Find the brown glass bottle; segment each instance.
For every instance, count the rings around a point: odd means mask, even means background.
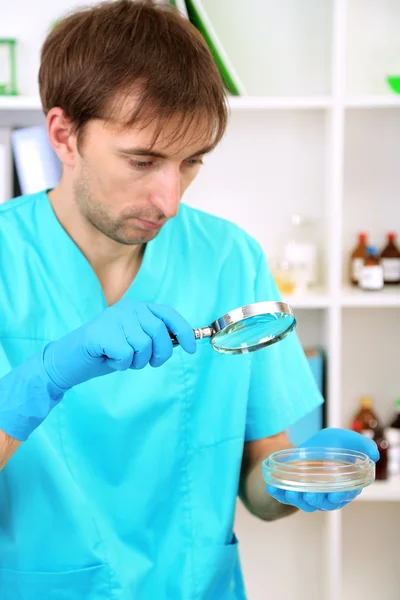
[[[380,457],[376,463],[375,474],[375,480],[386,480],[388,477],[388,453],[389,445],[382,427],[378,426],[375,431],[374,437],[373,438],[378,447]]]
[[[387,236],[387,244],[381,252],[381,263],[383,268],[384,280],[385,285],[400,284],[400,251],[396,244],[396,233],[390,232]]]
[[[381,425],[373,408],[373,401],[371,397],[366,396],[361,398],[360,399],[360,407],[358,411],[354,416],[352,422],[351,429],[369,437],[373,438],[375,434],[375,430]]]
[[[351,253],[350,258],[350,272],[349,276],[350,282],[354,285],[358,285],[360,272],[364,264],[364,260],[366,255],[367,241],[367,234],[362,232],[358,236],[358,243]]]

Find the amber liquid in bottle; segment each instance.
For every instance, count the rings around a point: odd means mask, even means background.
[[[362,397],[360,400],[360,408],[356,414],[354,415],[351,428],[355,431],[359,432],[368,437],[373,438],[375,434],[375,430],[379,427],[380,424],[377,416],[373,408],[373,402],[372,398],[368,397]]]
[[[366,254],[367,242],[367,233],[360,233],[358,237],[359,241],[357,246],[353,250],[350,256],[350,280],[353,285],[358,285],[359,281],[360,272],[364,264]]]

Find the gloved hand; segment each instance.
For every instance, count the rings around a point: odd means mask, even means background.
[[[268,484],[266,490],[275,499],[281,503],[294,506],[304,512],[314,512],[318,510],[327,511],[339,509],[345,506],[359,495],[361,491],[326,493],[313,493],[309,492],[305,493],[293,491],[285,491]],[[298,447],[340,448],[362,452],[367,455],[375,462],[379,459],[379,451],[377,446],[374,441],[362,435],[350,430],[335,428],[327,428],[320,431]]]
[[[192,354],[196,352],[196,343],[193,330],[183,317],[171,307],[163,305],[142,303],[127,299],[123,299],[105,311],[91,322],[72,332],[61,339],[48,345],[44,352],[43,359],[44,367],[49,377],[56,385],[65,390],[90,379],[116,371],[122,371],[128,369],[142,369],[148,364],[155,368],[161,366],[172,356],[173,346],[168,330],[174,334],[185,351]]]
[[[23,441],[36,429],[63,397],[67,390],[78,384],[96,377],[128,369],[142,369],[148,364],[158,368],[172,356],[173,346],[168,330],[175,335],[184,351],[194,354],[196,350],[196,343],[193,330],[183,317],[173,309],[163,305],[139,303],[128,299],[123,299],[105,311],[92,321],[73,331],[57,341],[49,343],[41,353],[15,368],[0,380],[0,428],[13,438]]]

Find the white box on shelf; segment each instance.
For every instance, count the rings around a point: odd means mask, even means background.
[[[14,129],[11,136],[16,169],[22,194],[32,194],[46,189],[50,189],[56,186],[60,180],[62,169],[61,163],[50,144],[47,134],[46,128],[41,126]]]

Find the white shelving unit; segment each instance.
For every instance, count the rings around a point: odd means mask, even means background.
[[[400,502],[400,480],[396,478],[391,481],[385,482],[376,481],[374,484],[365,489],[363,493],[358,497],[357,502],[369,502],[373,501],[386,502]]]
[[[230,99],[231,121],[227,135],[187,194],[186,202],[237,222],[258,239],[269,258],[275,255],[294,211],[311,214],[319,222],[322,271],[320,287],[307,295],[286,298],[297,311],[300,337],[304,344],[322,344],[328,356],[328,426],[347,426],[359,395],[369,392],[377,398],[377,409],[386,420],[390,417],[394,398],[400,394],[398,343],[400,336],[400,289],[385,290],[381,293],[368,293],[346,286],[347,257],[358,232],[367,229],[373,242],[382,245],[387,230],[400,230],[400,205],[397,192],[400,187],[400,97],[390,92],[384,80],[388,74],[400,73],[400,3],[396,0],[293,0],[278,3],[274,0],[204,0],[216,29],[252,96]],[[400,482],[376,482],[343,512],[302,514],[271,524],[259,523],[238,505],[237,528],[250,600],[260,600],[269,597],[279,600],[376,600],[398,600],[400,576],[387,570],[392,556],[399,556],[400,538],[393,535],[393,520],[400,522]],[[79,2],[71,0],[37,0],[29,27],[19,16],[32,11],[28,0],[18,0],[0,11],[0,34],[20,38],[19,80],[22,97],[0,99],[0,126],[15,126],[43,122],[36,84],[40,45],[50,22]],[[362,536],[369,525],[382,543],[378,548],[372,538]]]
[[[30,111],[32,110],[37,111],[41,111],[41,104],[39,96],[0,96],[0,110],[5,111]]]
[[[327,109],[332,108],[334,104],[334,100],[332,96],[276,97],[259,97],[255,96],[237,97],[232,97],[228,98],[230,110],[234,112],[240,111],[263,110],[304,110]],[[344,109],[375,109],[389,107],[395,107],[400,108],[400,96],[394,95],[384,96],[372,95],[370,96],[358,96],[351,98],[347,98],[344,103]],[[41,110],[41,103],[38,95],[30,96],[18,96],[14,97],[0,96],[0,110],[24,111],[29,110]]]

